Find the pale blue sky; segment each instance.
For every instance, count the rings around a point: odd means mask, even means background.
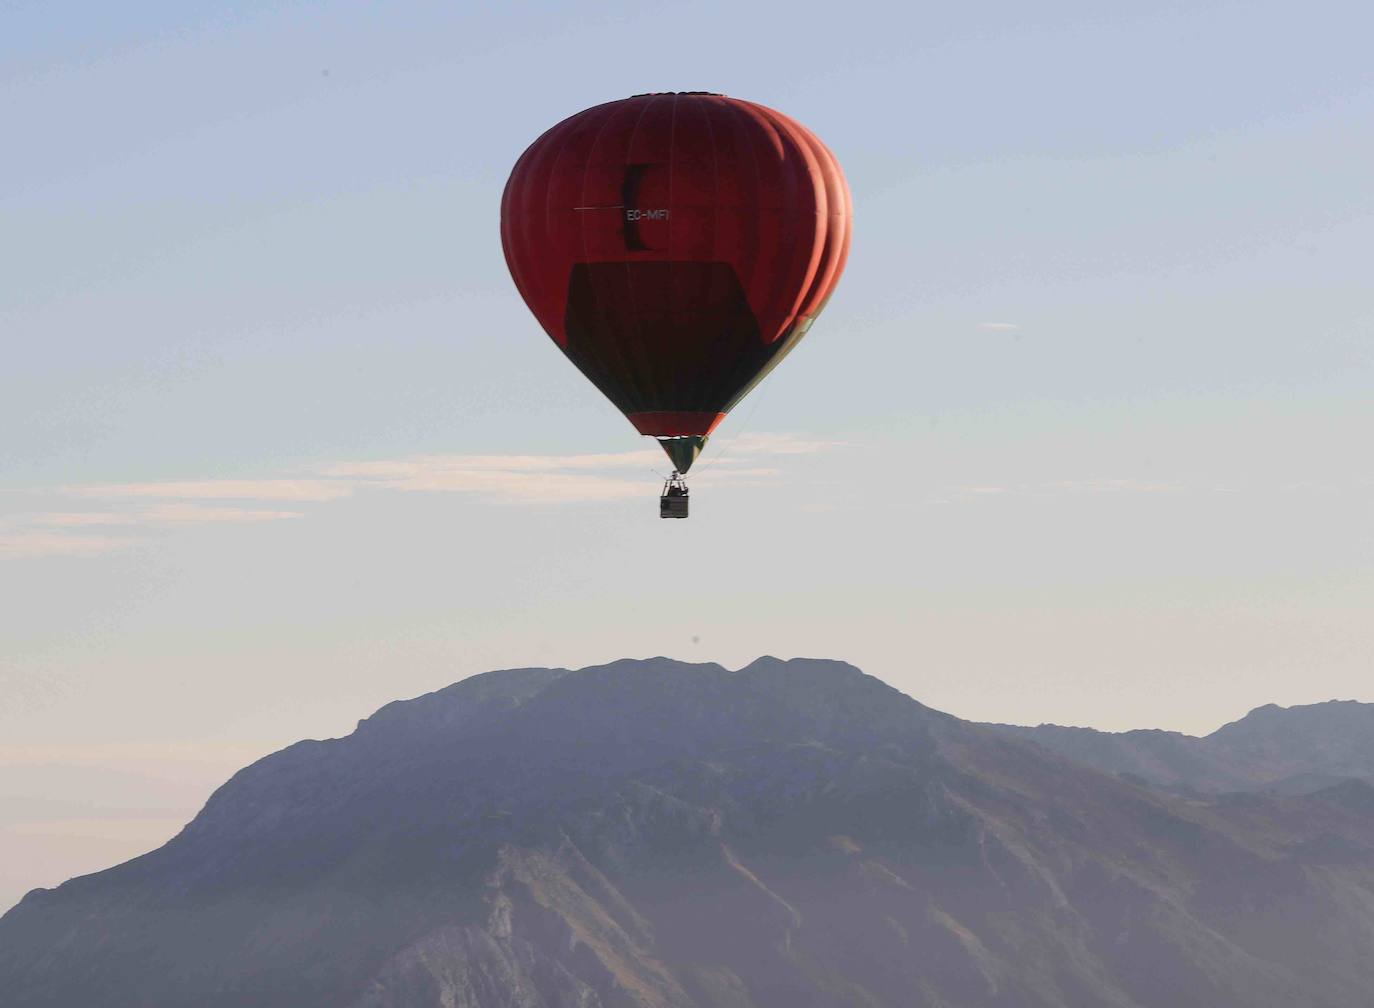
[[[1261,703],[1374,698],[1374,314],[1368,265],[1374,257],[1374,8],[1351,3],[828,4],[27,4],[0,4],[0,342],[0,845],[0,900],[140,851],[165,836],[230,768],[299,737],[340,734],[375,707],[496,666],[580,664],[661,653],[740,666],[763,652],[848,658],[926,702],[968,718],[1207,731]],[[814,128],[845,166],[856,201],[856,238],[847,276],[808,341],[725,424],[702,463],[689,522],[656,519],[656,456],[539,332],[508,280],[497,234],[498,197],[512,162],[539,131],[583,107],[640,91],[717,90],[777,107]]]

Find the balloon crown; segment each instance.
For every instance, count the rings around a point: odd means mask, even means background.
[[[724,97],[723,93],[704,91],[681,91],[677,92],[651,92],[636,94],[630,97],[644,97],[670,95],[699,95]]]

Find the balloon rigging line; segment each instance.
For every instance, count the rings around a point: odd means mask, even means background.
[[[723,448],[704,464],[699,474],[709,471],[734,447],[740,436],[746,432],[762,400],[761,390],[756,390],[753,403],[737,431]]]

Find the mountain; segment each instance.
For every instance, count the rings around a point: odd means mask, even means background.
[[[180,1008],[913,1008],[1365,1008],[1374,977],[1374,787],[1355,780],[1303,795],[1234,794],[1202,798],[1165,793],[1081,766],[1038,744],[933,711],[844,663],[764,658],[739,671],[656,659],[585,668],[493,672],[379,711],[344,739],[297,743],[235,774],[175,840],[141,858],[28,896],[0,920],[0,988],[6,1008]]]
[[[1000,725],[985,726],[1020,738],[1032,740],[1084,765],[1173,790],[1188,792],[1263,791],[1301,793],[1319,790],[1350,778],[1374,783],[1374,704],[1335,700],[1324,703],[1283,708],[1270,704],[1251,711],[1246,717],[1201,738],[1153,729],[1114,733],[1048,724],[1031,727]]]

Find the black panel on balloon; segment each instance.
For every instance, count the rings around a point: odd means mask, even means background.
[[[574,265],[570,276],[565,324],[567,357],[622,411],[627,414],[658,411],[725,412],[791,341],[783,339],[766,346],[737,275],[729,263],[697,261],[679,262],[586,262]]]

